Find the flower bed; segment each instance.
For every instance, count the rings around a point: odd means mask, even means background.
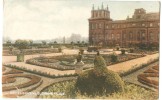
[[[4,73],[3,74],[3,75],[14,74],[22,73],[24,72],[19,70],[13,69],[11,69],[11,70]]]
[[[3,86],[2,89],[3,91],[7,91],[16,90],[18,88],[19,89],[31,86],[32,85],[36,84],[41,81],[41,78],[37,76],[33,75],[25,74],[14,74],[12,75],[3,76],[2,79],[2,84],[6,84],[10,81],[13,82],[17,80],[14,78],[19,77],[21,77],[30,79],[30,81],[25,83],[14,85],[16,86]]]
[[[154,68],[158,68],[154,66],[153,67],[145,71],[144,72],[144,73],[138,75],[137,77],[139,82],[140,82],[147,85],[155,88],[158,89],[159,85],[159,82],[158,81],[153,79],[154,77],[157,78],[159,77],[159,70],[152,69]],[[153,78],[148,78],[151,77]],[[157,66],[157,65],[156,64],[156,66]]]
[[[54,53],[58,53],[58,49],[51,49],[47,48],[49,49],[26,49],[23,51],[24,55],[28,55],[37,54],[43,54]],[[4,51],[3,49],[3,56],[8,56],[15,55],[19,54],[20,51],[18,50],[8,51],[10,50],[6,51],[7,50]]]
[[[51,68],[59,70],[71,70],[75,69],[75,65],[74,63],[76,59],[76,55],[68,55],[64,56],[59,56],[55,57],[57,56],[49,57],[39,57],[26,60],[26,63],[40,66],[45,67]],[[119,59],[115,62],[111,62],[111,55],[102,55],[106,62],[107,66],[110,65],[126,61],[141,57],[143,57],[143,55],[135,55],[129,54],[125,54],[123,55],[117,55],[117,59]],[[84,69],[92,68],[93,66],[94,59],[95,55],[88,54],[84,54],[83,57],[82,62],[83,60],[85,67],[84,65],[83,68]],[[89,64],[89,66],[87,66],[85,65]]]

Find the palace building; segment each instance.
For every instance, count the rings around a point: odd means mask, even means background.
[[[108,6],[105,9],[102,3],[101,9],[94,9],[94,5],[92,8],[91,14],[91,18],[87,19],[89,20],[89,41],[90,45],[95,45],[110,46],[114,46],[118,45],[122,47],[134,46],[140,44],[146,44],[144,45],[154,44],[159,45],[160,23],[160,16],[159,12],[153,12],[147,13],[145,9],[141,8],[137,9],[135,9],[134,13],[130,19],[128,15],[127,18],[123,20],[115,20],[111,19],[110,14],[110,12]]]

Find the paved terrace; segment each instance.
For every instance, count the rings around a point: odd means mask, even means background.
[[[3,64],[8,64],[15,65],[19,67],[28,69],[33,70],[42,71],[40,72],[48,73],[52,75],[59,75],[70,74],[74,74],[75,72],[75,70],[72,70],[62,71],[54,69],[48,68],[43,67],[29,64],[27,64],[24,62],[16,62],[16,56],[3,56]],[[144,57],[135,59],[120,63],[108,66],[107,68],[116,72],[127,71],[133,67],[131,66],[139,65],[143,63],[146,63],[151,60],[149,59],[154,59],[159,57],[159,53],[155,53],[157,54],[149,55],[148,55]],[[25,56],[25,60],[36,57],[43,56],[57,56],[62,55],[62,53],[50,53],[52,54],[47,54],[31,55],[27,55]],[[64,50],[63,53],[64,54],[66,55],[73,54],[77,54],[78,52],[78,50]],[[109,53],[103,53],[105,54],[109,54],[113,52],[107,52]],[[116,52],[117,54],[120,52]]]

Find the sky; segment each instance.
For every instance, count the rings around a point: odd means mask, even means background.
[[[9,38],[13,40],[20,39],[28,39],[37,40],[52,39],[60,37],[70,37],[72,33],[79,34],[84,37],[88,37],[89,28],[88,25],[88,19],[89,19],[91,15],[92,6],[94,3],[95,9],[98,9],[98,5],[101,9],[102,2],[104,6],[105,7],[109,6],[110,13],[110,17],[114,20],[124,20],[129,14],[130,18],[133,14],[135,9],[139,8],[143,8],[148,12],[159,12],[159,2],[157,1],[144,1],[146,2],[136,1],[129,2],[123,1],[118,1],[98,0],[4,0],[4,23],[3,27],[4,27],[3,37],[5,37]]]

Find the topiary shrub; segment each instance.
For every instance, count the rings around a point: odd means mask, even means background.
[[[95,58],[94,61],[94,68],[97,70],[102,71],[105,67],[106,69],[107,64],[106,66],[106,62],[102,56],[98,54]]]
[[[109,70],[106,68],[106,64],[104,59],[103,57],[99,55],[99,52],[98,55],[95,57],[94,62],[94,69],[88,70],[80,74],[77,79],[75,86],[77,91],[81,93],[82,95],[85,94],[91,96],[99,95],[110,94],[116,92],[120,92],[124,91],[124,83],[118,74],[114,72]]]
[[[62,52],[62,48],[60,46],[58,49],[59,52]]]
[[[121,51],[121,54],[125,54],[125,50],[123,48]]]
[[[80,48],[79,50],[81,54],[84,54],[84,49]]]
[[[23,62],[24,60],[24,54],[18,54],[17,57],[17,62]]]
[[[105,71],[101,71],[103,72],[99,74],[95,69],[91,69],[93,70],[86,71],[78,76],[75,86],[76,86],[77,91],[79,91],[82,95],[85,94],[93,96],[98,95],[110,94],[116,92],[120,92],[124,91],[124,83],[118,74],[112,71],[105,69],[103,70]]]
[[[117,45],[116,50],[119,51],[120,47],[118,46]]]
[[[117,55],[113,54],[109,57],[111,57],[111,62],[117,62],[118,60]]]
[[[132,47],[130,50],[130,53],[133,53],[134,51],[134,49]]]

